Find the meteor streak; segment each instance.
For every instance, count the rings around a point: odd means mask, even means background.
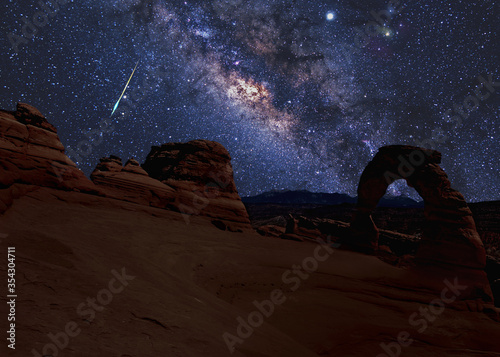
[[[121,100],[124,95],[125,92],[135,72],[137,67],[140,60],[138,60],[132,73],[123,90],[120,97],[116,103],[111,114],[111,116],[112,116],[118,107]]]

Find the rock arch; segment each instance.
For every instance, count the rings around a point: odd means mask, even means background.
[[[446,174],[440,167],[441,155],[438,151],[409,146],[394,145],[380,148],[372,160],[366,167],[361,176],[358,188],[358,200],[355,212],[351,221],[349,243],[356,250],[367,252],[376,251],[378,244],[378,230],[372,219],[371,214],[391,183],[399,179],[405,179],[408,185],[414,188],[424,200],[425,227],[416,258],[418,266],[437,266],[452,270],[464,270],[476,276],[481,290],[487,291],[486,295],[491,295],[484,271],[486,260],[485,249],[476,229],[472,214],[462,194],[453,188]]]

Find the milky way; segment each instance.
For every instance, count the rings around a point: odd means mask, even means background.
[[[474,2],[396,1],[243,1],[239,0],[181,1],[146,0],[70,1],[10,1],[2,19],[1,108],[12,110],[18,100],[38,107],[56,127],[69,155],[88,175],[101,157],[113,154],[126,159],[133,156],[142,162],[153,144],[202,138],[220,142],[230,150],[238,190],[243,196],[271,190],[294,189],[355,194],[360,174],[380,145],[409,144],[435,148],[443,153],[443,167],[456,187],[471,201],[500,199],[499,150],[500,128],[499,5],[491,1]],[[139,64],[114,117],[108,116],[138,60]],[[414,191],[400,182],[390,186],[390,194],[418,197]],[[103,127],[102,123],[109,119],[112,125]]]

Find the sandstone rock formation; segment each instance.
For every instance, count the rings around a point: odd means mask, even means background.
[[[15,112],[0,110],[0,213],[6,210],[12,203],[14,199],[39,187],[49,187],[63,190],[96,193],[96,188],[64,153],[64,148],[59,139],[56,130],[37,109],[27,104],[19,103]]]
[[[319,240],[324,241],[337,241],[345,236],[349,227],[348,223],[340,221],[328,219],[310,218],[302,216],[295,217],[289,214],[285,233],[299,236],[304,240],[314,241],[315,242]]]
[[[53,125],[48,122],[44,116],[39,110],[32,106],[28,104],[24,103],[18,103],[16,111],[14,114],[16,120],[23,124],[35,126],[57,134],[57,129]]]
[[[108,158],[101,158],[99,163],[91,175],[92,181],[105,192],[108,197],[154,207],[170,209],[175,207],[171,204],[174,202],[175,190],[159,181],[148,176],[147,172],[143,170],[135,159],[128,160],[125,166],[122,166],[122,160],[118,157],[112,155]]]
[[[257,233],[258,233],[263,236],[277,238],[281,238],[282,235],[285,234],[285,228],[279,226],[273,225],[264,225],[256,228]]]
[[[308,241],[317,241],[319,237],[322,241],[340,242],[345,242],[349,240],[351,231],[349,223],[337,220],[324,218],[310,218],[303,216],[295,216],[289,215],[286,227],[286,234],[299,236],[301,240]],[[393,253],[398,256],[403,256],[409,254],[415,254],[419,243],[420,239],[414,236],[388,230],[378,229],[379,235],[379,244],[390,248]],[[272,236],[271,234],[265,234],[269,229],[260,234]]]
[[[484,270],[486,262],[485,249],[477,232],[471,211],[462,195],[452,188],[446,174],[439,166],[442,157],[439,152],[416,147],[395,145],[381,148],[363,172],[358,188],[358,200],[351,224],[351,236],[347,244],[351,244],[356,249],[364,251],[373,251],[377,248],[379,232],[372,219],[371,214],[391,183],[398,179],[405,179],[409,186],[414,187],[424,200],[426,225],[417,253],[417,259],[420,267],[440,267],[444,270],[459,271],[469,282],[469,295],[491,300],[491,292]]]
[[[137,160],[131,159],[123,166],[120,158],[113,156],[102,158],[91,176],[91,182],[64,153],[64,148],[57,135],[57,131],[37,109],[27,104],[19,103],[16,112],[0,111],[0,213],[4,212],[18,198],[31,191],[43,188],[79,192],[111,199],[106,203],[112,205],[119,201],[132,202],[143,206],[160,208],[180,212],[188,224],[192,215],[206,216],[222,223],[217,225],[220,229],[232,231],[251,230],[248,215],[235,187],[229,153],[223,146],[215,142],[202,140],[193,141],[186,144],[177,143],[154,147],[147,159],[143,169]]]
[[[234,221],[232,225],[227,226],[227,230],[240,230],[239,225],[248,226],[250,222],[247,212],[236,189],[233,177],[233,172],[228,151],[223,146],[216,142],[203,140],[197,140],[186,143],[170,143],[159,146],[154,146],[141,167],[152,177],[175,189],[175,206],[187,217],[192,214],[212,217],[216,219],[224,217],[229,221]]]
[[[232,356],[314,357],[403,355],[407,357],[434,356],[479,357],[500,355],[500,343],[493,336],[500,336],[498,312],[475,300],[439,302],[440,293],[429,288],[429,284],[442,284],[442,279],[389,265],[373,257],[344,250],[332,250],[317,245],[262,238],[252,231],[237,234],[219,231],[231,229],[231,222],[217,218],[192,217],[193,225],[187,226],[178,212],[147,206],[139,201],[142,190],[174,198],[183,195],[196,186],[211,194],[208,207],[203,200],[190,207],[202,215],[224,210],[217,204],[219,197],[235,194],[223,191],[222,177],[215,181],[221,191],[209,183],[193,161],[178,163],[190,172],[181,180],[172,180],[169,186],[148,176],[135,159],[124,164],[117,156],[102,159],[92,176],[95,185],[87,179],[71,165],[60,176],[66,175],[68,182],[60,182],[56,173],[51,177],[45,167],[48,157],[65,158],[52,131],[33,125],[36,121],[25,124],[18,122],[13,113],[1,112],[0,117],[0,163],[1,191],[31,189],[0,215],[0,245],[16,247],[16,325],[18,342],[11,356],[202,356],[209,357]],[[327,227],[322,221],[295,219],[290,230],[302,234],[313,234]],[[210,149],[188,157],[213,162],[219,160]],[[241,340],[232,348],[224,338],[228,333]],[[51,145],[33,145],[33,140],[41,140],[48,132]],[[4,294],[1,315],[6,316],[8,307]],[[27,139],[21,135],[23,130],[37,134]],[[229,167],[228,161],[220,160],[220,169]],[[177,175],[162,177],[165,182]],[[380,230],[380,244],[385,235]],[[81,191],[86,184],[91,190]],[[274,310],[269,313],[269,300]]]

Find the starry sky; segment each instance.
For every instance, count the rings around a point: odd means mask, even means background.
[[[380,146],[394,144],[408,144],[437,149],[443,153],[443,167],[453,184],[469,201],[500,200],[500,119],[499,22],[500,6],[496,1],[418,1],[227,0],[181,1],[152,0],[2,0],[2,18],[0,107],[12,111],[19,100],[34,105],[57,127],[68,154],[88,176],[101,158],[113,154],[125,160],[133,156],[143,162],[152,145],[201,139],[217,140],[231,152],[237,187],[242,197],[272,190],[294,189],[355,194],[360,174]],[[389,194],[420,198],[402,180],[389,187]],[[110,115],[129,78],[130,83],[115,113]]]

